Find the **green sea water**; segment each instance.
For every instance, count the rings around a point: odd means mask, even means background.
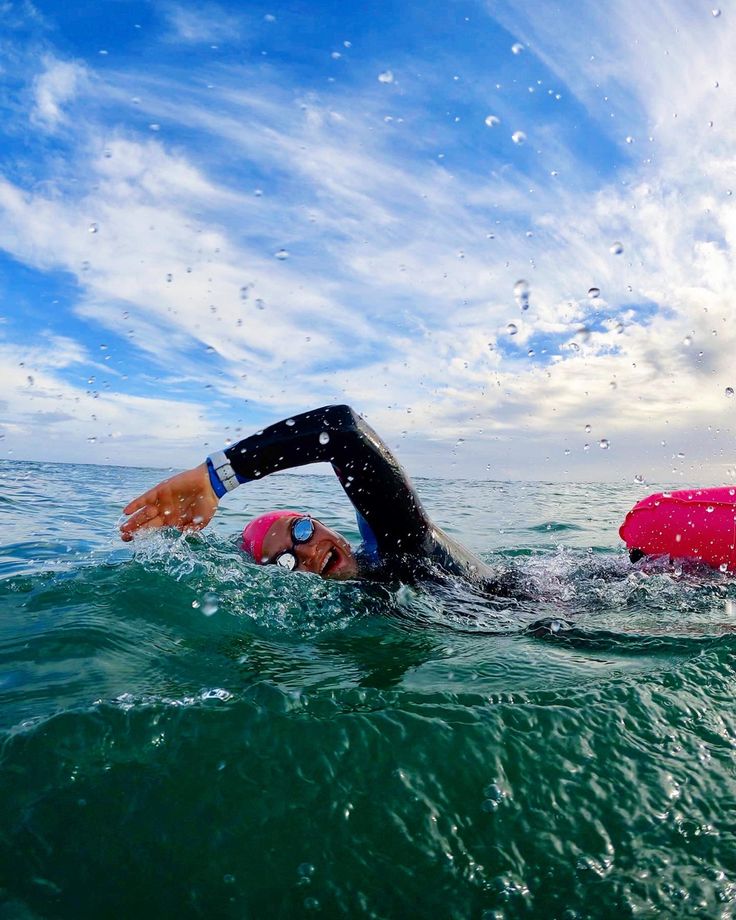
[[[0,916],[24,918],[214,918],[367,917],[519,918],[732,917],[736,900],[736,585],[724,574],[655,563],[631,567],[616,532],[628,507],[656,486],[477,482],[420,480],[415,484],[433,518],[501,571],[514,570],[532,599],[516,604],[485,598],[462,585],[365,587],[253,567],[239,555],[236,536],[248,516],[277,506],[304,508],[357,539],[350,508],[334,478],[277,475],[227,496],[213,526],[201,537],[158,534],[125,546],[116,537],[116,521],[125,502],[162,477],[158,470],[2,462],[0,474]],[[565,621],[558,632],[526,628],[543,617]]]

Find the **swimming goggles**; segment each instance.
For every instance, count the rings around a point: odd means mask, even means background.
[[[289,571],[293,571],[297,567],[296,546],[307,543],[314,535],[315,529],[314,523],[309,517],[300,517],[293,520],[290,529],[292,541],[292,545],[290,549],[286,549],[280,552],[273,560],[274,564],[284,568]]]

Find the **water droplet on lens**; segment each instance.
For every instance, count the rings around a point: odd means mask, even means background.
[[[485,126],[492,127],[500,123],[500,118],[494,115],[488,115],[485,119]]]
[[[274,253],[275,258],[283,261],[289,257],[289,252],[283,248]]]
[[[394,82],[394,76],[391,70],[387,70],[382,72],[378,75],[378,81],[385,84],[390,84]]]
[[[591,425],[590,424],[586,424],[584,428],[584,430],[586,433],[590,433],[592,429]]]
[[[712,12],[712,17],[717,18],[721,16],[721,9],[717,8],[713,8],[711,12]]]
[[[586,295],[591,299],[595,299],[600,297],[600,289],[596,287],[590,287]]]
[[[585,443],[583,449],[586,452],[590,450],[590,445],[587,443]]]
[[[709,513],[713,513],[714,509],[714,507],[712,506],[707,506],[706,508],[706,512]]]
[[[526,311],[529,307],[529,298],[530,288],[528,282],[522,279],[515,283],[513,290],[514,296],[521,310]]]
[[[286,420],[285,424],[290,427],[294,426],[296,424],[295,423],[294,419],[290,418]]]
[[[642,474],[635,474],[634,478],[634,482],[638,484],[643,484],[644,482],[644,478]]]
[[[518,130],[513,133],[511,137],[514,144],[520,145],[524,144],[527,138],[526,134],[522,131]]]
[[[685,336],[682,342],[683,346],[689,347],[692,343],[692,337],[688,335],[686,336]]]
[[[330,436],[326,431],[320,432],[319,439],[318,439],[320,444],[325,445],[330,442]]]
[[[203,614],[209,617],[214,615],[219,610],[219,598],[215,593],[209,592],[203,596],[201,609]]]
[[[89,436],[87,439],[87,441],[91,444],[97,443],[96,442],[97,438],[94,436]]]
[[[610,249],[611,254],[618,255],[622,254],[624,250],[623,244],[618,241],[611,244]]]
[[[729,386],[725,388],[725,396],[731,398],[729,397],[733,397],[734,393],[734,388],[733,388]]]
[[[634,142],[634,138],[630,135],[625,138],[625,142],[628,144],[632,144]]]
[[[173,276],[171,273],[167,273],[166,277],[166,281],[169,283],[173,281]]]
[[[88,231],[91,234],[95,234],[99,231],[98,223],[94,222],[89,224]]]
[[[506,329],[507,333],[512,336],[517,334],[518,328],[515,323],[511,322],[512,323],[507,324]]]
[[[599,445],[600,449],[606,450],[609,449],[610,444],[608,439],[604,438],[600,438]]]
[[[524,45],[518,42],[511,45],[511,50],[513,54],[518,55],[524,50]]]

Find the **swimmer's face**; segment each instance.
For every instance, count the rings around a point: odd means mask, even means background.
[[[340,535],[313,518],[314,533],[306,543],[298,543],[294,541],[291,530],[293,522],[302,516],[281,517],[273,523],[262,543],[263,558],[266,564],[275,562],[281,552],[292,552],[297,562],[294,571],[309,572],[331,579],[346,579],[355,578],[358,573],[358,567],[348,542]]]

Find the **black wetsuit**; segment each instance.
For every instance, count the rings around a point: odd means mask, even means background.
[[[332,405],[313,410],[274,424],[228,448],[224,452],[240,482],[251,481],[275,472],[317,462],[330,462],[355,509],[364,543],[356,554],[361,572],[374,577],[393,577],[409,581],[442,573],[460,576],[495,594],[509,595],[514,589],[495,576],[489,567],[443,531],[430,520],[406,474],[388,448],[368,424],[347,405]]]

